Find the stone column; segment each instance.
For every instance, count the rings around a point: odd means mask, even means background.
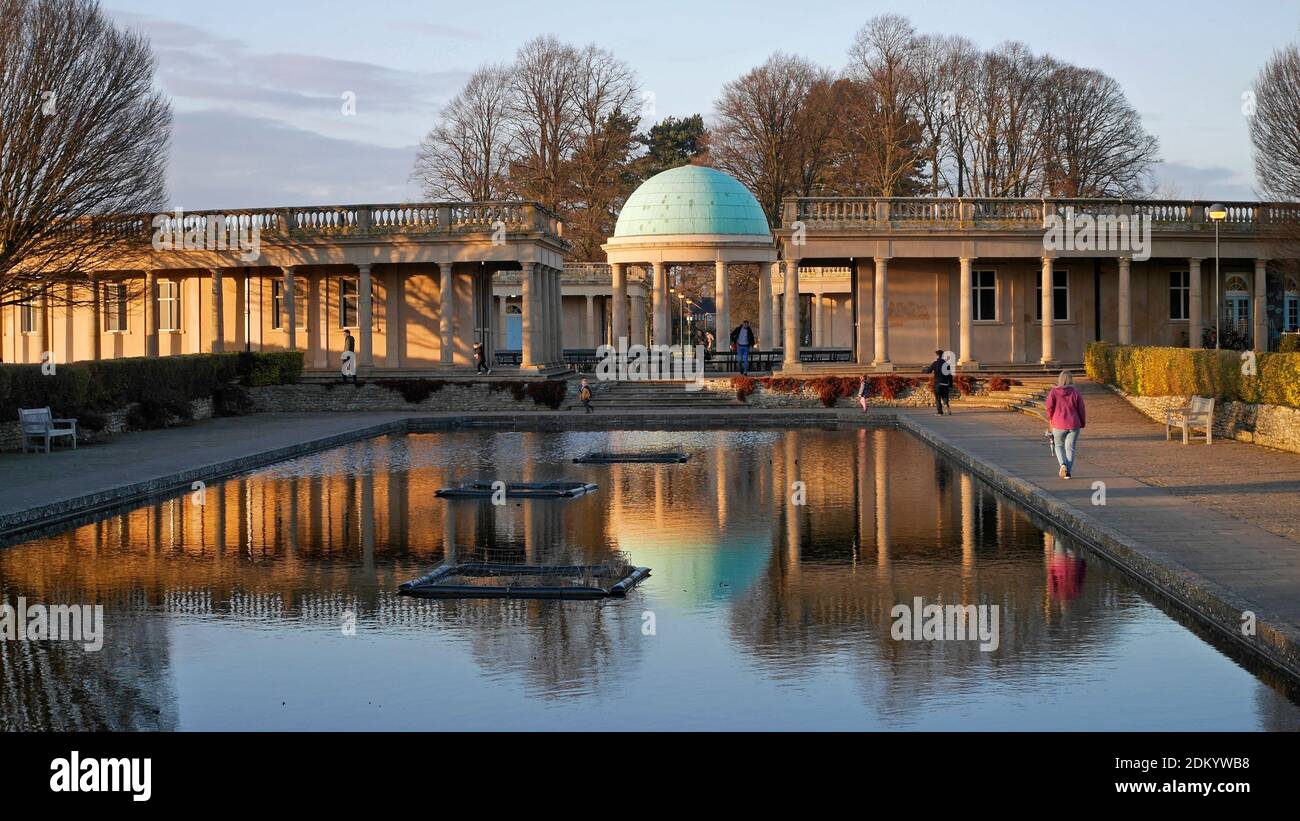
[[[551,300],[551,324],[550,333],[553,343],[553,351],[552,362],[563,363],[563,352],[565,345],[563,315],[563,299],[561,281],[561,271],[553,268],[547,268]]]
[[[630,297],[630,329],[629,344],[642,345],[646,344],[645,334],[646,322],[645,297],[641,295]]]
[[[594,294],[585,294],[585,300],[586,316],[585,314],[586,328],[587,346],[594,348],[599,346],[600,342],[596,338],[596,329],[594,305]]]
[[[1255,259],[1255,281],[1253,299],[1253,349],[1258,352],[1267,352],[1269,348],[1269,327],[1267,309],[1267,259]]]
[[[505,349],[508,341],[508,311],[509,301],[507,297],[503,295],[497,298],[498,302],[498,349]]]
[[[652,315],[651,344],[656,345],[668,344],[668,322],[667,301],[668,293],[666,277],[666,268],[663,262],[654,262],[651,266],[652,283],[651,288],[651,311]]]
[[[1189,348],[1198,349],[1202,347],[1203,306],[1202,301],[1202,260],[1198,258],[1191,258],[1187,261],[1189,266],[1188,327]]]
[[[211,271],[212,301],[212,330],[211,353],[222,353],[225,349],[224,326],[224,283],[222,269],[214,267]]]
[[[364,368],[373,368],[373,316],[371,264],[358,264],[358,313],[359,335],[359,365]]]
[[[776,297],[775,286],[782,276],[782,263],[778,261],[771,264],[771,268],[767,275],[769,279],[769,303],[766,308],[768,312],[766,318],[769,329],[767,333],[767,349],[773,350],[783,345],[783,320]]]
[[[102,283],[98,276],[91,274],[91,285],[92,291],[88,335],[91,342],[91,359],[98,360],[102,358],[102,329],[101,325],[102,305]]]
[[[825,318],[824,294],[816,291],[812,296],[812,318],[811,339],[813,347],[826,347],[824,322]]]
[[[438,263],[440,275],[439,280],[439,296],[440,300],[439,320],[440,342],[440,363],[444,366],[451,366],[454,362],[454,328],[455,310],[453,266],[452,262]]]
[[[777,328],[772,323],[771,311],[772,295],[771,268],[760,262],[758,266],[758,315],[753,324],[760,348],[773,348]]]
[[[1053,313],[1053,259],[1044,256],[1042,260],[1041,287],[1042,294],[1041,301],[1042,320],[1041,325],[1041,341],[1042,353],[1040,363],[1046,365],[1055,365],[1054,352]]]
[[[721,352],[730,351],[731,316],[730,318],[728,267],[727,261],[715,260],[715,350]]]
[[[892,370],[889,347],[888,284],[888,268],[889,258],[878,257],[874,259],[875,269],[873,292],[874,347],[875,353],[873,364],[877,369]]]
[[[308,276],[307,325],[307,355],[305,360],[313,363],[314,367],[324,370],[328,367],[327,357],[328,341],[328,278],[321,275]]]
[[[386,320],[385,324],[386,340],[385,358],[387,368],[401,368],[401,347],[403,323],[402,308],[404,301],[404,289],[405,277],[403,272],[394,265],[385,275],[386,289]]]
[[[784,341],[783,362],[786,369],[796,369],[800,366],[799,311],[799,260],[785,260],[786,267],[784,285]]]
[[[522,321],[521,344],[521,368],[533,367],[539,364],[537,358],[540,353],[538,345],[538,333],[539,319],[538,315],[537,270],[539,266],[537,263],[524,262],[522,266],[521,283],[521,315]]]
[[[977,362],[973,352],[973,291],[972,270],[974,259],[964,257],[959,260],[960,268],[959,289],[960,315],[959,354],[958,365],[968,367],[976,366]]]
[[[620,339],[629,336],[628,323],[626,283],[626,266],[622,263],[612,263],[611,267],[612,287],[611,329],[611,344],[618,349]]]
[[[146,278],[144,298],[144,310],[143,315],[145,334],[145,355],[155,357],[159,355],[159,351],[157,307],[157,273],[151,270],[146,272]]]
[[[286,348],[290,351],[297,350],[297,342],[296,329],[297,325],[295,291],[295,266],[288,266],[283,269],[282,300],[284,304],[284,321],[286,325]]]
[[[1119,281],[1117,314],[1118,318],[1118,342],[1122,345],[1132,345],[1131,290],[1131,258],[1121,256],[1118,260]],[[1053,302],[1045,299],[1044,304],[1045,308]]]

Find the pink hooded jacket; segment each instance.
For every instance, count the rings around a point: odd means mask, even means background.
[[[1047,396],[1045,405],[1050,427],[1059,430],[1072,430],[1086,427],[1086,419],[1084,401],[1081,395],[1073,385],[1054,387]]]

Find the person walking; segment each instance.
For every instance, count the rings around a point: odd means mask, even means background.
[[[944,350],[935,350],[936,360],[924,369],[923,373],[934,375],[934,396],[938,415],[943,415],[946,407],[949,416],[952,412],[950,405],[950,395],[954,382],[953,364],[946,358]]]
[[[742,376],[747,375],[751,348],[757,344],[757,339],[747,319],[731,332],[730,339],[732,347],[737,355],[738,368]]]
[[[344,331],[344,350],[351,360],[351,378],[354,384],[357,382],[356,370],[355,339],[350,330],[345,328]],[[342,375],[342,382],[347,383],[349,375],[348,372],[349,368],[344,368]]]
[[[474,343],[473,349],[476,366],[476,374],[480,374],[489,375],[491,372],[491,368],[487,366],[485,358],[485,349],[482,341]]]
[[[863,412],[867,413],[869,409],[868,401],[870,393],[870,384],[867,376],[864,373],[861,377],[857,392],[858,400]]]
[[[1059,476],[1063,479],[1071,479],[1077,448],[1077,442],[1081,431],[1086,425],[1085,403],[1082,396],[1073,384],[1073,378],[1070,370],[1062,370],[1059,376],[1057,386],[1051,389],[1046,398],[1045,407],[1052,436],[1054,453],[1059,465]]]
[[[594,412],[591,402],[593,394],[586,378],[581,380],[578,397],[585,409],[585,412],[589,414]]]

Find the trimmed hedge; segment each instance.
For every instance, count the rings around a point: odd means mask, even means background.
[[[1246,365],[1240,352],[1199,349],[1120,346],[1102,342],[1089,344],[1085,359],[1086,370],[1091,379],[1117,387],[1130,395],[1147,396],[1209,396],[1219,400],[1300,408],[1300,353],[1255,353],[1255,375],[1246,375],[1243,371]]]
[[[252,353],[240,352],[90,361],[58,365],[54,375],[43,375],[40,365],[0,365],[0,419],[17,420],[17,409],[50,406],[56,416],[75,417],[98,415],[141,403],[172,405],[210,397],[222,386],[237,381],[247,385],[287,384],[296,380],[302,369],[304,356],[300,353]]]

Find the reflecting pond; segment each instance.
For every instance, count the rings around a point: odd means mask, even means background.
[[[381,438],[315,454],[0,551],[0,594],[6,602],[103,603],[107,637],[99,653],[58,642],[0,641],[0,725],[7,729],[1217,729],[1297,729],[1300,719],[1295,695],[1268,673],[1238,658],[1078,544],[1040,528],[1024,512],[916,440],[894,430],[801,430],[666,432],[458,432]],[[617,549],[653,575],[627,598],[588,602],[410,599],[395,595],[397,585],[445,561],[486,555],[530,562],[597,563]],[[974,641],[899,640],[894,607],[923,602],[998,607],[998,647],[985,651]],[[591,481],[599,491],[573,500],[443,501],[435,490],[473,479]],[[686,464],[576,465],[571,459],[589,451],[668,450],[690,453]]]

